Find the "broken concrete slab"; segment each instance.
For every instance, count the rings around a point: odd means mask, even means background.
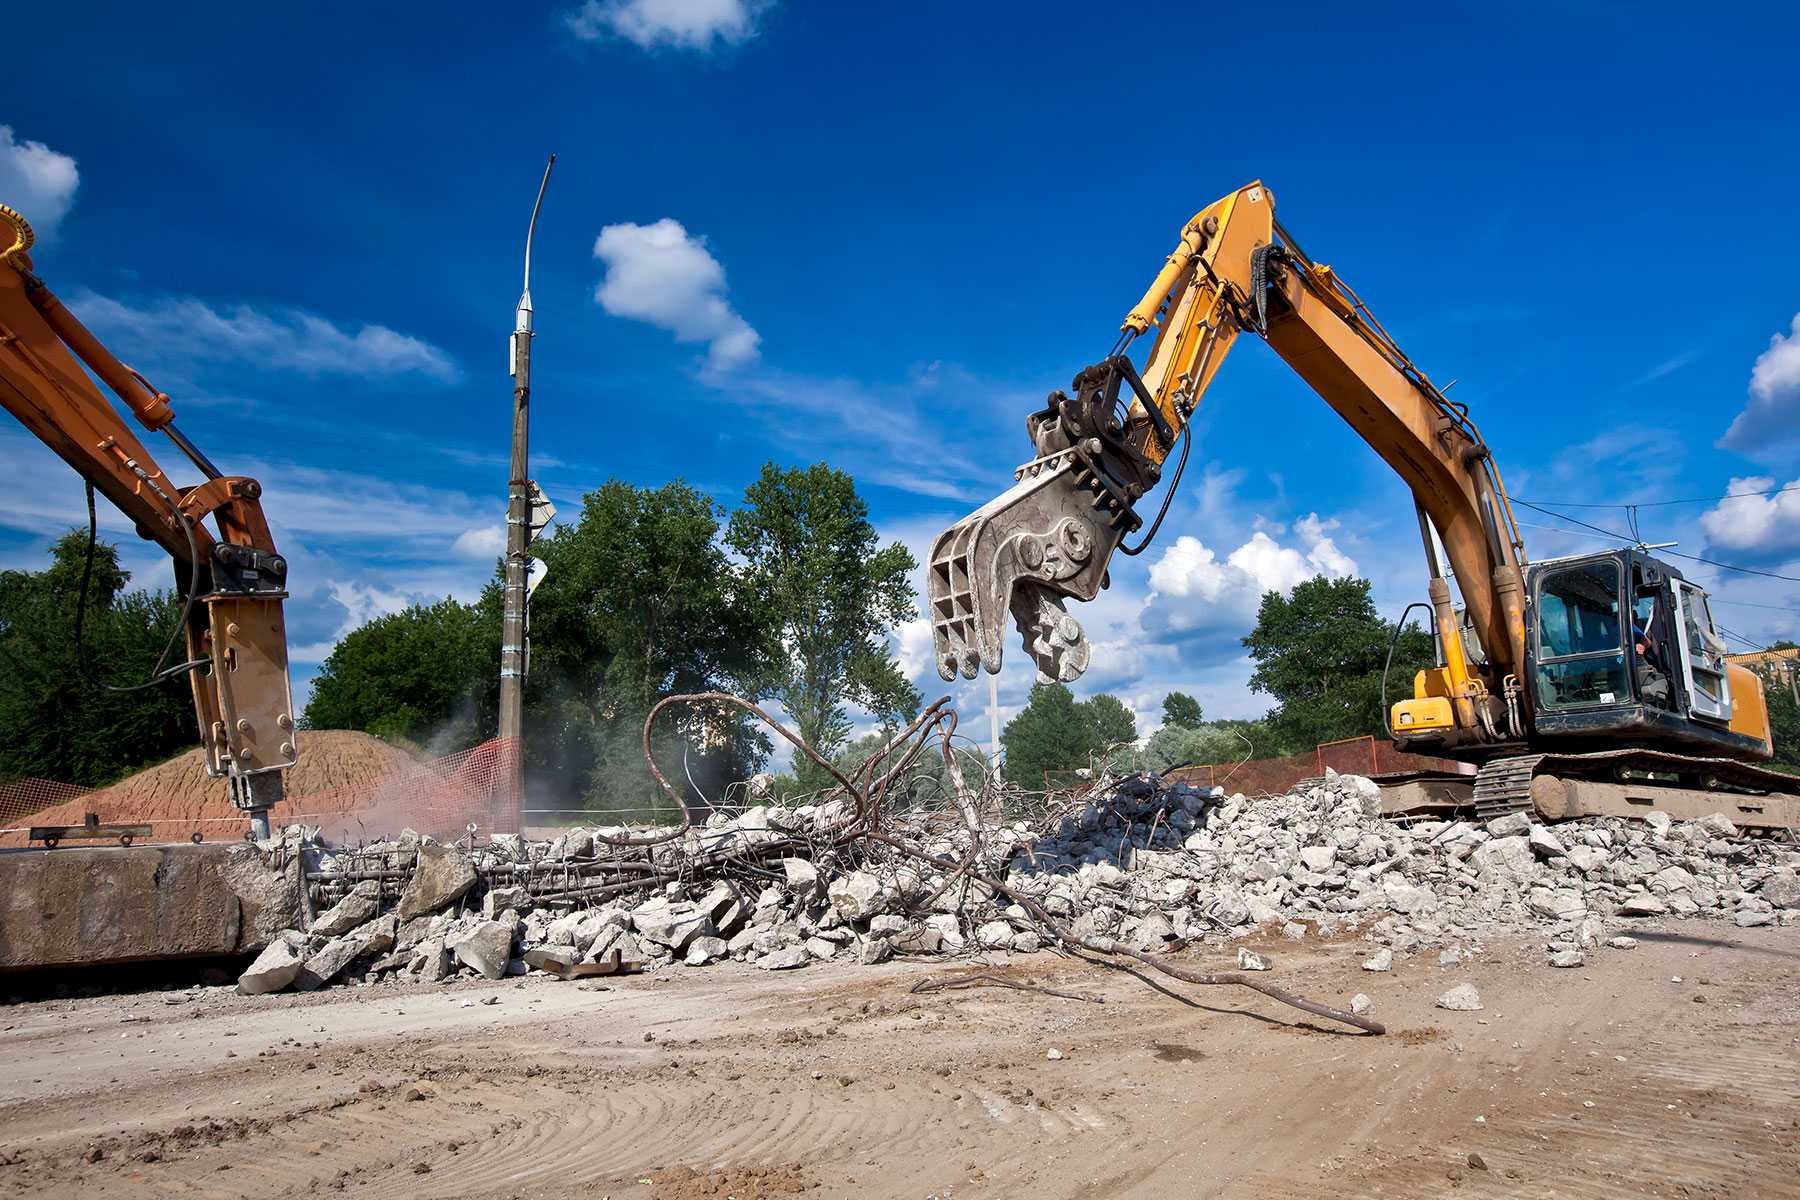
[[[402,922],[423,914],[435,912],[459,900],[473,888],[477,880],[476,870],[460,848],[440,845],[421,845],[417,852],[417,864],[398,905],[396,911]]]
[[[688,966],[702,966],[725,957],[727,953],[727,943],[721,938],[710,936],[702,936],[694,939],[687,947],[685,961]]]
[[[1638,893],[1627,897],[1616,910],[1617,914],[1623,916],[1654,916],[1666,914],[1669,905],[1661,898],[1648,893]]]
[[[514,929],[511,923],[484,919],[446,939],[445,948],[451,951],[459,962],[475,970],[488,979],[499,979],[505,974],[512,946]]]
[[[362,953],[365,941],[354,932],[334,939],[306,959],[293,983],[296,990],[307,991],[314,990],[332,981]]]
[[[652,901],[633,910],[631,916],[633,929],[644,940],[669,948],[671,952],[682,953],[696,937],[716,935],[718,931],[707,913],[688,905],[672,905],[661,899]]]
[[[380,887],[378,882],[370,880],[357,883],[342,899],[314,922],[309,932],[324,937],[335,937],[347,933],[374,917],[378,911]]]
[[[1477,989],[1470,983],[1459,984],[1440,995],[1435,1002],[1437,1007],[1452,1011],[1480,1011],[1484,1007]]]
[[[803,967],[813,961],[813,957],[804,946],[793,946],[773,951],[756,959],[756,967],[765,970],[782,970]]]
[[[302,919],[298,875],[294,869],[273,867],[256,847],[240,842],[131,847],[66,845],[51,851],[23,851],[0,854],[0,971],[240,954],[259,951],[284,930],[298,927]]]
[[[895,898],[890,888],[871,872],[857,871],[832,881],[828,889],[828,898],[842,919],[849,921],[866,920],[890,910]]]
[[[294,983],[305,961],[304,940],[278,937],[269,944],[238,980],[238,990],[241,994],[255,995],[281,991]]]

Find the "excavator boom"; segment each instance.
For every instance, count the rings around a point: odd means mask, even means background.
[[[1126,314],[1114,349],[1026,419],[1036,456],[1015,472],[1016,485],[936,539],[927,576],[936,661],[945,680],[1000,669],[1005,616],[1010,611],[1043,678],[1068,681],[1085,671],[1092,651],[1066,601],[1092,599],[1105,585],[1113,553],[1140,554],[1160,525],[1161,515],[1132,543],[1144,523],[1137,509],[1178,451],[1171,495],[1187,456],[1189,422],[1240,333],[1259,336],[1406,482],[1414,498],[1427,566],[1438,666],[1419,673],[1411,697],[1393,705],[1392,734],[1398,743],[1483,763],[1534,750],[1581,754],[1635,746],[1657,754],[1680,746],[1742,764],[1770,757],[1771,745],[1760,685],[1747,671],[1724,664],[1702,590],[1640,551],[1621,548],[1578,562],[1528,563],[1497,465],[1465,407],[1449,400],[1403,352],[1334,270],[1311,259],[1275,217],[1274,196],[1254,181],[1193,216],[1139,303]],[[1712,767],[1689,773],[1742,789],[1767,790],[1766,771]],[[1510,807],[1521,801],[1518,785],[1495,786]],[[1130,352],[1140,338],[1150,341],[1139,370]],[[1668,774],[1658,758],[1646,772]]]
[[[254,478],[224,475],[177,429],[169,399],[112,354],[66,307],[35,272],[30,256],[32,232],[23,216],[0,204],[0,400],[0,404],[128,517],[142,536],[160,544],[176,562],[178,586],[189,613],[184,635],[201,742],[210,776],[228,779],[233,801],[250,815],[260,837],[267,834],[267,810],[282,797],[284,772],[298,760],[283,615],[288,565],[276,549],[260,504],[261,486]],[[165,435],[203,477],[194,487],[177,487],[96,386],[88,371],[116,393],[147,431]]]

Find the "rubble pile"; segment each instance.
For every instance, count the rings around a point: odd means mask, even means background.
[[[1349,922],[1399,952],[1502,933],[1543,933],[1555,954],[1591,950],[1619,925],[1643,917],[1712,917],[1747,926],[1800,921],[1800,851],[1790,844],[1743,836],[1723,814],[1681,824],[1653,811],[1643,820],[1595,818],[1544,826],[1523,812],[1480,823],[1464,820],[1399,823],[1381,817],[1379,787],[1357,776],[1332,775],[1290,794],[1210,803],[1189,824],[1187,807],[1158,829],[1148,783],[1127,779],[1108,800],[1068,813],[1038,845],[1035,866],[1013,861],[1013,879],[1084,934],[1110,934],[1143,951],[1220,934],[1236,937],[1273,922],[1291,937],[1331,933]]]
[[[1742,837],[1722,815],[1678,824],[1655,812],[1642,822],[1605,817],[1544,827],[1522,813],[1485,822],[1427,821],[1404,825],[1382,818],[1377,785],[1357,776],[1334,775],[1285,795],[1251,798],[1133,775],[1044,800],[1035,819],[1005,822],[936,811],[875,819],[844,799],[793,808],[765,804],[678,830],[575,829],[547,842],[507,836],[459,847],[412,835],[337,851],[300,826],[283,831],[284,852],[301,854],[318,907],[309,929],[282,933],[241,978],[245,993],[314,988],[339,980],[444,980],[459,974],[602,974],[733,961],[779,971],[826,960],[870,964],[895,956],[1038,950],[1058,940],[1052,921],[1085,943],[1156,953],[1196,941],[1220,942],[1271,925],[1293,939],[1356,929],[1384,947],[1366,967],[1387,970],[1394,953],[1518,931],[1544,935],[1554,965],[1571,965],[1642,918],[1714,917],[1745,926],[1800,920],[1800,854],[1790,845]],[[1242,971],[1267,966],[1246,951]]]

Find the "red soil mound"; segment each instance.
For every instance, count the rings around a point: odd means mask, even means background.
[[[160,841],[198,831],[207,840],[241,836],[243,817],[230,802],[226,781],[207,777],[201,751],[197,748],[108,787],[28,815],[31,825],[77,825],[92,811],[103,822],[153,823],[154,837]],[[320,823],[320,816],[353,811],[367,803],[382,781],[419,761],[414,756],[371,735],[351,730],[300,731],[299,762],[287,775],[285,799],[271,810],[272,826],[298,820]],[[0,844],[24,844],[23,835],[5,835]]]

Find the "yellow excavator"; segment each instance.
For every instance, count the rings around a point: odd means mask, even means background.
[[[1001,669],[1004,616],[1010,611],[1042,678],[1068,682],[1087,669],[1091,647],[1064,600],[1091,600],[1106,585],[1112,555],[1141,553],[1160,526],[1187,457],[1190,419],[1241,332],[1259,334],[1401,477],[1413,492],[1425,555],[1438,665],[1417,673],[1412,696],[1391,705],[1390,733],[1398,748],[1477,764],[1474,777],[1423,773],[1391,808],[1426,801],[1472,806],[1483,819],[1532,808],[1546,819],[1659,811],[1679,820],[1723,811],[1742,827],[1800,828],[1800,780],[1755,765],[1773,755],[1770,726],[1760,677],[1727,660],[1703,589],[1640,546],[1529,563],[1497,465],[1465,407],[1447,398],[1406,355],[1331,267],[1312,261],[1276,218],[1272,191],[1255,181],[1194,215],[1141,301],[1126,315],[1113,351],[1026,419],[1036,456],[1015,471],[1016,485],[939,536],[931,552],[927,584],[937,666],[946,681]],[[1179,442],[1180,454],[1160,511],[1135,545],[1129,541],[1144,524],[1137,505],[1158,483]],[[1145,334],[1150,346],[1140,368],[1129,352]]]

